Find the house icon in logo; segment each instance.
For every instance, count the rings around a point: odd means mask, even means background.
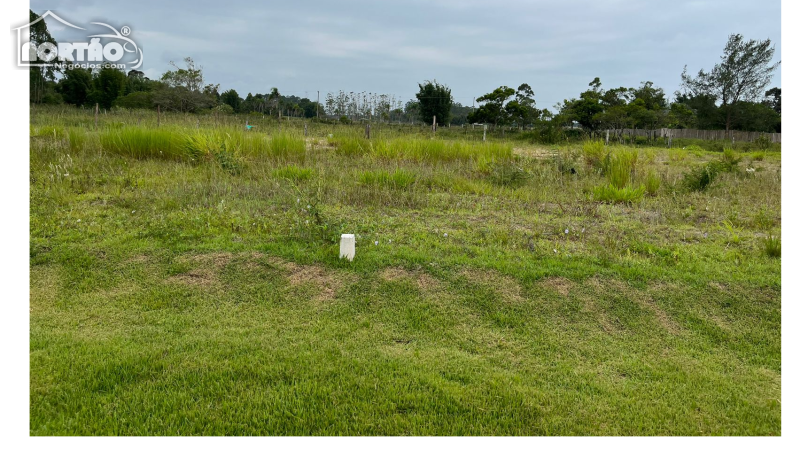
[[[47,64],[56,58],[56,46],[50,42],[40,43],[38,48],[29,41],[23,42],[23,30],[29,29],[32,26],[48,17],[50,17],[69,27],[80,30],[85,30],[85,29],[72,24],[61,18],[50,10],[48,10],[37,19],[23,26],[13,29],[17,34],[17,64],[21,67],[45,67],[53,64]],[[46,63],[33,63],[41,60]],[[29,37],[29,32],[25,34]]]

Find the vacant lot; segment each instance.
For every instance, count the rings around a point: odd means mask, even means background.
[[[608,147],[579,144],[542,147],[520,140],[483,142],[444,130],[434,139],[398,129],[373,132],[368,142],[359,127],[315,125],[306,138],[301,125],[258,126],[245,134],[243,126],[175,117],[156,128],[154,115],[138,120],[104,115],[96,131],[89,115],[44,111],[31,117],[30,434],[781,434],[780,151],[707,152],[701,148]],[[338,260],[338,235],[356,233],[358,250],[352,264]]]

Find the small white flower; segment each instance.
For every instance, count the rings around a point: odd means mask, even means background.
[[[390,239],[389,238],[388,243],[392,243],[392,240]]]
[[[374,244],[377,246],[379,243],[379,241],[375,241]]]
[[[62,176],[67,177],[69,177],[69,175],[70,174],[66,173]]]
[[[310,224],[309,223],[309,220],[305,220],[306,225]]]
[[[299,204],[300,200],[301,199],[297,198],[296,202]]]
[[[567,234],[569,233],[569,229],[567,229],[569,228],[565,229],[564,233]]]
[[[137,210],[132,210],[131,214],[134,214],[136,211]]]
[[[307,207],[307,209],[311,209],[311,205],[307,205],[306,209]]]
[[[554,253],[558,253],[557,249],[554,249]]]
[[[444,237],[448,237],[448,233],[444,233],[443,235]]]
[[[80,223],[81,221],[81,219],[77,219],[77,223]]]

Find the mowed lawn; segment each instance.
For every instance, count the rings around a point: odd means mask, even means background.
[[[458,153],[413,158],[385,150],[358,149],[335,139],[309,138],[299,153],[221,157],[206,162],[115,154],[100,132],[87,131],[73,137],[45,130],[31,138],[30,353],[31,435],[113,434],[136,435],[443,435],[507,434],[518,435],[777,435],[781,433],[781,259],[765,253],[766,238],[780,235],[780,152],[741,153],[737,171],[721,173],[705,191],[689,192],[681,186],[683,174],[701,163],[720,159],[720,153],[658,148],[641,148],[635,180],[649,171],[663,180],[657,191],[629,204],[592,201],[592,189],[606,180],[583,160],[580,145],[540,148],[524,143],[488,162]],[[338,260],[338,234],[357,234],[356,259],[351,263]],[[471,142],[464,151],[481,152],[481,143]]]

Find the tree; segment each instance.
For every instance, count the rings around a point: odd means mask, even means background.
[[[114,105],[121,108],[132,109],[153,109],[153,93],[148,91],[137,91],[118,98],[115,100]]]
[[[151,80],[145,76],[143,72],[136,70],[132,70],[127,73],[126,88],[126,94],[130,94],[136,92],[148,92],[157,89],[161,83],[157,81]]]
[[[29,75],[30,79],[29,94],[30,101],[34,103],[58,103],[60,100],[55,90],[55,74],[58,70],[52,66],[44,67],[29,67]],[[30,37],[29,40],[31,48],[47,43],[57,46],[57,42],[49,33],[45,20],[38,20],[42,17],[30,10],[29,19],[32,24],[29,28]]]
[[[88,69],[83,69],[79,68],[68,69],[64,72],[64,76],[57,85],[57,89],[66,103],[81,106],[86,103],[89,95],[93,87],[93,82],[91,73]]]
[[[694,95],[710,95],[721,102],[721,107],[725,116],[725,129],[730,131],[736,107],[740,101],[753,101],[760,97],[771,80],[773,73],[780,65],[780,61],[771,64],[775,49],[769,39],[762,41],[752,40],[744,41],[742,35],[736,34],[729,37],[719,64],[716,64],[709,73],[701,69],[695,77],[688,76],[686,66],[681,76],[683,88]]]
[[[494,127],[506,123],[508,119],[508,112],[506,109],[506,103],[511,96],[515,94],[515,90],[506,86],[500,86],[493,91],[477,98],[476,101],[483,104],[479,108],[469,115],[469,121],[472,123],[492,123]]]
[[[526,124],[529,124],[539,117],[540,112],[535,106],[534,93],[528,83],[524,83],[517,88],[514,100],[509,101],[505,107],[508,117],[515,122],[523,130]]]
[[[724,129],[725,125],[725,120],[716,104],[716,99],[713,95],[705,94],[696,95],[676,93],[676,103],[683,104],[687,106],[694,114],[694,126],[699,129],[709,130]]]
[[[169,110],[186,113],[195,112],[201,109],[209,108],[214,106],[213,100],[208,96],[199,91],[192,91],[183,86],[169,87],[165,86],[152,93],[152,100],[154,105],[160,107],[165,110]]]
[[[673,102],[670,106],[667,121],[667,126],[670,128],[680,129],[693,128],[696,124],[696,119],[695,112],[684,103]]]
[[[662,88],[654,87],[653,82],[649,81],[642,82],[639,88],[628,90],[632,93],[634,100],[642,100],[642,106],[646,109],[652,111],[659,111],[665,109],[667,105],[665,94]]]
[[[235,90],[231,89],[222,93],[220,97],[220,101],[224,104],[229,105],[234,111],[238,112],[240,109],[242,101],[243,101]]]
[[[434,115],[438,123],[449,123],[453,100],[450,89],[445,84],[440,84],[435,80],[418,84],[420,90],[416,95],[419,107],[418,112],[421,121],[432,124]]]
[[[104,108],[111,108],[115,100],[125,94],[125,90],[126,76],[124,72],[106,65],[101,68],[93,82],[93,88],[90,94],[89,98],[92,103],[97,103]]]
[[[204,86],[204,79],[202,71],[202,67],[197,66],[191,57],[187,57],[183,59],[187,68],[182,68],[172,61],[169,64],[175,68],[175,70],[167,71],[162,75],[161,80],[169,87],[176,87],[180,86],[194,92],[202,90]]]
[[[271,116],[274,109],[280,109],[281,103],[281,95],[279,92],[277,87],[272,87],[270,92],[268,96],[266,97],[265,101],[269,103],[270,107],[270,114]]]
[[[588,85],[592,88],[580,94],[580,99],[565,100],[560,109],[559,115],[571,121],[576,121],[584,128],[591,132],[597,129],[600,124],[599,118],[599,114],[603,112],[604,108],[600,101],[604,93],[600,88],[601,84],[599,78],[597,77]]]
[[[775,87],[766,92],[764,103],[771,108],[780,115],[781,113],[781,88]]]

